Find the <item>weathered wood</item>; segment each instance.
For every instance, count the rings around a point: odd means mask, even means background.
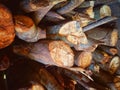
[[[80,13],[75,13],[74,11],[75,15],[71,15],[72,19],[76,21],[80,22],[80,26],[82,27],[86,26],[91,22],[95,20],[91,18],[88,16],[88,15]]]
[[[117,48],[113,47],[106,46],[102,45],[103,46],[99,46],[98,49],[100,49],[107,53],[111,55],[116,55],[118,52]]]
[[[34,22],[35,20],[36,25],[40,24],[39,23],[51,8],[55,5],[61,2],[65,1],[67,0],[50,0],[52,1],[45,0],[39,1],[41,0],[26,0],[22,2],[21,5],[21,6],[25,12],[30,12],[35,11],[33,14]]]
[[[38,27],[36,27],[32,19],[29,17],[22,15],[17,15],[15,16],[14,17],[15,21],[15,25],[16,35],[21,39],[28,42],[35,42],[39,40],[40,39],[46,38],[46,31],[44,30],[42,30]]]
[[[72,44],[76,44],[83,43],[83,44],[87,43],[87,39],[85,34],[82,32],[82,28],[80,26],[79,22],[75,21],[71,21],[63,24],[56,25],[48,28],[47,32],[48,34],[52,34],[55,35],[56,34],[59,39],[59,37],[60,35],[61,37],[60,38],[61,39],[65,41],[66,43],[66,41]],[[63,37],[65,38],[61,38],[62,37]]]
[[[93,53],[93,58],[96,62],[96,64],[97,62],[99,66],[103,69],[111,73],[112,74],[114,74],[116,72],[120,65],[120,58],[117,56],[113,56],[113,57],[108,55],[108,54],[103,51],[97,50]]]
[[[91,64],[92,58],[92,53],[90,52],[85,51],[87,52],[83,51],[84,52],[78,52],[74,51],[75,55],[75,64],[80,67],[82,68],[86,68]]]
[[[83,8],[92,7],[90,6],[94,7],[94,5],[95,1],[91,0],[87,1],[85,1],[79,6],[77,7],[79,8]]]
[[[87,36],[96,40],[98,40],[103,42],[105,42],[101,44],[109,46],[115,46],[118,40],[118,30],[117,29],[107,28],[95,28],[91,30],[87,32],[86,31]]]
[[[120,63],[120,57],[116,56],[112,58],[110,63],[109,66],[109,71],[112,75],[113,74],[119,69]]]
[[[92,6],[88,7],[88,8],[84,10],[84,13],[88,15],[90,18],[94,18],[93,6]]]
[[[44,64],[53,65],[64,67],[69,67],[73,66],[74,62],[74,56],[73,52],[69,46],[70,45],[68,45],[62,41],[52,41],[42,40],[44,41],[40,41],[36,43],[34,43],[31,45],[27,44],[26,46],[24,45],[19,45],[15,47],[14,46],[14,51],[15,53],[23,55],[28,57],[36,61]]]
[[[49,11],[46,15],[45,19],[47,19],[47,21],[55,22],[59,22],[63,20],[65,20],[65,18],[59,14],[53,11]]]
[[[33,18],[37,26],[39,23],[47,13],[54,5],[50,5],[48,6],[47,6],[38,10],[33,13]]]
[[[95,0],[95,7],[96,5],[105,4],[111,4],[119,0]]]
[[[108,23],[117,19],[116,17],[109,16],[105,16],[107,17],[102,18],[91,23],[84,27],[83,28],[84,33],[85,32],[97,27],[104,24]]]
[[[89,86],[84,80],[86,78],[81,75],[83,74],[79,74],[71,70],[64,68],[58,68],[59,71],[64,75],[70,78],[71,78],[71,79],[76,81],[88,90],[91,88],[93,87]]]
[[[95,61],[95,62],[99,63],[104,64],[108,62],[109,62],[112,57],[112,56],[109,55],[105,52],[101,50],[96,49],[93,53],[93,58]]]
[[[98,46],[98,45],[102,43],[103,42],[90,38],[86,38],[88,39],[88,43],[84,44],[82,44],[74,45],[74,48],[78,51],[83,51],[94,52],[94,51]]]
[[[22,9],[26,12],[29,12],[36,11],[40,9],[44,8],[50,5],[54,5],[61,2],[65,1],[67,0],[48,0],[50,1],[46,0],[41,0],[43,1],[39,0],[26,0],[22,1],[20,5]]]
[[[95,19],[99,19],[107,16],[112,16],[112,11],[109,5],[103,5],[99,7],[95,7],[94,10],[94,17]]]
[[[57,10],[58,13],[61,14],[65,14],[71,11],[77,7],[85,1],[83,0],[70,0],[67,5],[64,6]]]
[[[0,19],[0,49],[4,48],[10,45],[14,40],[15,35],[14,26],[12,18],[12,15],[10,11],[9,11],[7,7],[1,4],[0,5],[0,14],[1,12]]]

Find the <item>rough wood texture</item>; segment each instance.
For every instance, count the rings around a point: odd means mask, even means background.
[[[44,30],[42,30],[38,27],[36,27],[32,19],[29,17],[22,15],[17,15],[14,17],[15,21],[15,25],[16,35],[21,39],[28,42],[35,42],[39,40],[40,39],[46,38],[46,31]]]
[[[65,14],[71,11],[77,7],[85,1],[83,0],[70,0],[67,5],[64,6],[57,10],[58,13],[61,14]]]
[[[47,19],[47,21],[55,22],[59,22],[63,20],[65,20],[65,18],[59,14],[53,11],[49,11],[46,15],[45,19]]]
[[[114,46],[115,46],[118,40],[118,30],[117,29],[107,28],[95,28],[91,30],[87,32],[86,31],[87,36],[96,40],[102,41],[103,43],[103,45]]]
[[[82,44],[74,45],[74,48],[78,51],[83,51],[94,52],[94,51],[98,46],[98,45],[102,43],[101,41],[98,41],[94,39],[90,38],[88,38],[88,43],[84,44]]]
[[[12,18],[12,14],[11,13],[8,9],[8,8],[1,4],[0,5],[0,14],[1,12],[0,19],[0,49],[4,48],[10,45],[14,40],[15,34],[14,30],[14,26]]]
[[[65,39],[70,43],[75,44],[83,43],[83,44],[87,43],[87,39],[85,34],[82,32],[82,28],[80,26],[79,22],[75,21],[71,21],[63,24],[56,25],[48,28],[47,33],[50,34],[54,34],[58,35],[62,37],[62,36],[66,38]]]
[[[47,13],[54,5],[50,5],[48,6],[47,6],[38,10],[34,12],[33,18],[37,26],[39,23]]]
[[[15,47],[14,46],[14,51],[15,53],[23,55],[28,57],[38,62],[40,62],[44,64],[53,65],[55,65],[63,67],[69,67],[73,66],[74,62],[74,56],[73,52],[69,46],[70,45],[68,45],[62,41],[40,41],[36,43],[31,45],[31,47],[29,44],[25,46],[26,45],[19,45]]]
[[[75,63],[76,65],[82,67],[80,68],[85,68],[89,66],[91,64],[92,58],[92,53],[90,52],[85,51],[87,52],[75,52]]]
[[[95,62],[104,64],[108,62],[109,62],[109,60],[113,57],[109,55],[105,52],[101,50],[96,49],[93,53],[93,58],[95,61]]]
[[[102,18],[91,23],[84,27],[83,28],[84,33],[85,32],[97,27],[102,25],[108,23],[117,19],[116,17],[109,16],[105,16],[107,17]]]
[[[102,45],[103,46],[99,46],[98,49],[100,49],[107,53],[111,55],[116,55],[118,52],[117,48],[113,47],[106,46]]]
[[[22,9],[26,12],[30,12],[35,11],[41,8],[45,7],[49,5],[49,1],[47,0],[41,0],[43,1],[39,0],[25,0],[23,1],[22,1],[20,5]]]
[[[98,63],[99,66],[103,69],[111,73],[112,74],[114,74],[117,70],[119,68],[120,62],[120,58],[117,56],[111,56],[106,53],[107,52],[101,51],[97,49],[94,53],[93,51],[93,59],[94,59],[96,63]]]
[[[67,0],[49,0],[51,1],[47,0],[41,0],[43,1],[37,0],[26,0],[21,2],[21,6],[25,12],[30,12],[35,11],[33,17],[36,24],[37,26],[42,19],[53,6],[61,2],[65,1]]]
[[[112,11],[110,7],[111,6],[106,5],[102,5],[102,6],[94,8],[94,17],[95,19],[99,19],[107,16],[112,16]]]
[[[88,25],[88,23],[89,23],[94,20],[88,16],[88,15],[80,13],[76,13],[76,14],[72,16],[72,19],[76,21],[80,22],[80,26],[83,27]]]

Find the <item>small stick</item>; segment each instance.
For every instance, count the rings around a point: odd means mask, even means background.
[[[83,27],[83,31],[85,32],[90,30],[101,25],[108,23],[117,19],[116,17],[108,16],[103,18],[102,18],[92,23],[87,25],[88,26]]]
[[[60,14],[65,14],[71,11],[77,7],[85,1],[83,0],[70,0],[70,2],[66,5],[56,11]]]

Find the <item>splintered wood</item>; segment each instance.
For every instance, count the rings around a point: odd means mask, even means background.
[[[0,90],[62,90],[120,90],[120,39],[119,32],[120,4],[120,0],[0,0],[0,72]]]

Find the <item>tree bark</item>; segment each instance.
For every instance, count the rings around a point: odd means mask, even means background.
[[[27,44],[26,46],[24,45],[19,45],[15,47],[14,46],[14,51],[15,53],[23,55],[28,57],[36,61],[44,64],[53,65],[64,67],[69,67],[73,66],[74,62],[74,56],[73,52],[69,46],[70,45],[68,45],[62,41],[52,41],[42,40],[44,41],[40,41],[31,45]]]

